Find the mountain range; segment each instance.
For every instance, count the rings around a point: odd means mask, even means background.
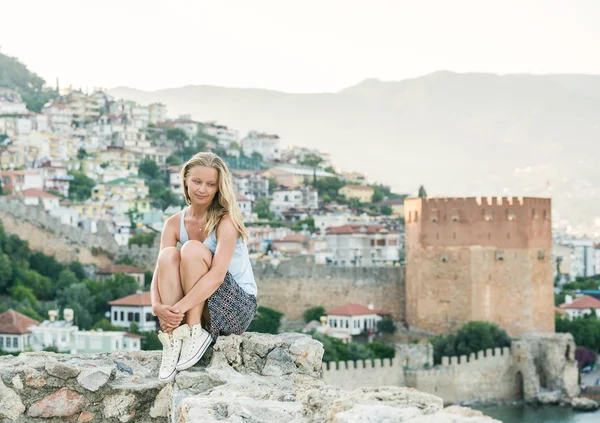
[[[600,76],[571,74],[552,75],[460,73],[441,71],[416,78],[399,81],[366,80],[356,85],[334,93],[295,94],[262,89],[230,88],[201,85],[151,91],[120,87],[108,91],[113,97],[134,100],[141,103],[160,102],[166,104],[170,115],[188,114],[200,121],[215,121],[240,130],[242,135],[248,130],[253,129],[279,134],[283,148],[293,144],[330,152],[334,165],[345,170],[366,172],[370,181],[385,183],[397,192],[413,194],[422,183],[430,196],[549,196],[553,198],[553,221],[559,228],[567,228],[577,234],[600,238]]]

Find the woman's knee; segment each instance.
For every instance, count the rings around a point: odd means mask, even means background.
[[[175,247],[167,247],[160,251],[158,258],[158,263],[159,267],[163,267],[172,266],[179,267],[180,261],[181,260],[180,251]]]
[[[197,263],[199,259],[203,260],[208,268],[210,268],[212,264],[212,253],[204,244],[199,241],[194,240],[190,240],[184,244],[181,250],[181,262],[188,262]]]

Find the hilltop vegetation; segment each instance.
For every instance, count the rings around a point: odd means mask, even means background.
[[[30,70],[16,58],[0,53],[0,88],[6,88],[14,90],[18,92],[26,103],[28,109],[37,113],[40,112],[44,104],[57,95],[56,89],[48,87],[45,80]]]

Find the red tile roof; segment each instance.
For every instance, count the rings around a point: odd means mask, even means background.
[[[19,198],[23,197],[36,198],[40,198],[59,199],[60,197],[43,191],[43,190],[36,188],[30,188],[17,193],[12,194],[6,197],[9,198]]]
[[[354,316],[358,315],[379,314],[386,314],[388,313],[383,313],[377,310],[372,310],[365,306],[358,304],[346,304],[330,310],[325,312],[326,315],[333,315]]]
[[[11,309],[1,314],[0,315],[0,334],[23,334],[30,333],[28,328],[31,326],[37,326],[40,324],[36,320],[32,319],[25,315],[15,311]]]
[[[101,268],[96,271],[96,274],[110,274],[121,273],[125,274],[132,273],[145,273],[144,269],[141,269],[133,266],[120,264],[122,265],[112,265],[107,267]]]
[[[600,300],[588,295],[584,295],[575,299],[570,303],[564,303],[559,306],[562,309],[600,309]]]
[[[249,198],[242,194],[238,193],[236,193],[236,201],[252,201]]]
[[[331,227],[327,229],[326,234],[366,234],[389,233],[395,233],[387,230],[385,225],[370,225],[352,224],[349,224],[336,227]]]
[[[134,306],[151,306],[152,304],[151,299],[150,292],[141,292],[143,293],[138,293],[131,295],[115,300],[109,302],[109,305]]]

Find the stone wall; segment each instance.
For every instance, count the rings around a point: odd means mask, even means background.
[[[139,352],[90,355],[66,355],[50,353],[22,353],[18,357],[8,356],[0,357],[0,421],[22,423],[47,422],[138,423],[161,422],[186,423],[228,421],[243,421],[278,423],[283,421],[306,422],[335,421],[339,423],[361,421],[401,421],[411,423],[500,423],[464,407],[443,407],[442,398],[402,387],[362,388],[350,392],[325,385],[322,377],[322,345],[308,336],[294,333],[275,335],[246,333],[221,337],[196,366],[177,374],[173,382],[164,384],[157,380],[161,352]]]
[[[445,403],[457,403],[470,401],[493,402],[524,399],[531,400],[538,398],[540,394],[551,391],[557,393],[557,397],[573,398],[579,395],[577,366],[573,353],[575,346],[571,334],[528,334],[519,340],[513,341],[511,348],[502,348],[488,349],[469,356],[451,357],[442,357],[442,364],[430,369],[422,368],[432,353],[425,345],[408,345],[396,348],[396,355],[386,372],[383,364],[367,367],[363,365],[353,366],[347,363],[329,363],[324,373],[324,379],[330,384],[341,388],[361,386],[377,387],[396,383],[441,397]],[[405,366],[410,357],[413,357],[412,365]],[[360,385],[360,380],[364,380],[364,385]],[[370,371],[372,375],[364,375]]]
[[[137,266],[150,270],[154,269],[158,255],[158,246],[149,247],[145,246],[119,246],[116,242],[113,235],[107,228],[105,223],[99,221],[99,233],[91,233],[80,228],[61,223],[59,219],[48,214],[42,207],[26,206],[16,201],[9,201],[4,198],[0,197],[0,217],[8,234],[14,234],[27,241],[31,249],[54,257],[61,262],[68,262],[77,260],[85,264],[93,264],[99,267],[106,266],[125,257],[130,257]]]
[[[395,321],[404,321],[404,267],[341,267],[315,264],[311,257],[299,256],[281,262],[277,267],[265,262],[258,262],[253,265],[254,273],[258,288],[258,305],[268,306],[283,312],[288,320],[302,320],[303,311],[315,306],[324,306],[326,310],[348,303],[356,303],[366,305],[372,304],[375,309],[390,312]]]
[[[324,365],[323,376],[323,380],[329,385],[351,391],[363,387],[400,386],[405,386],[403,372],[398,360],[386,358],[387,359],[361,360],[342,362],[329,362]]]

